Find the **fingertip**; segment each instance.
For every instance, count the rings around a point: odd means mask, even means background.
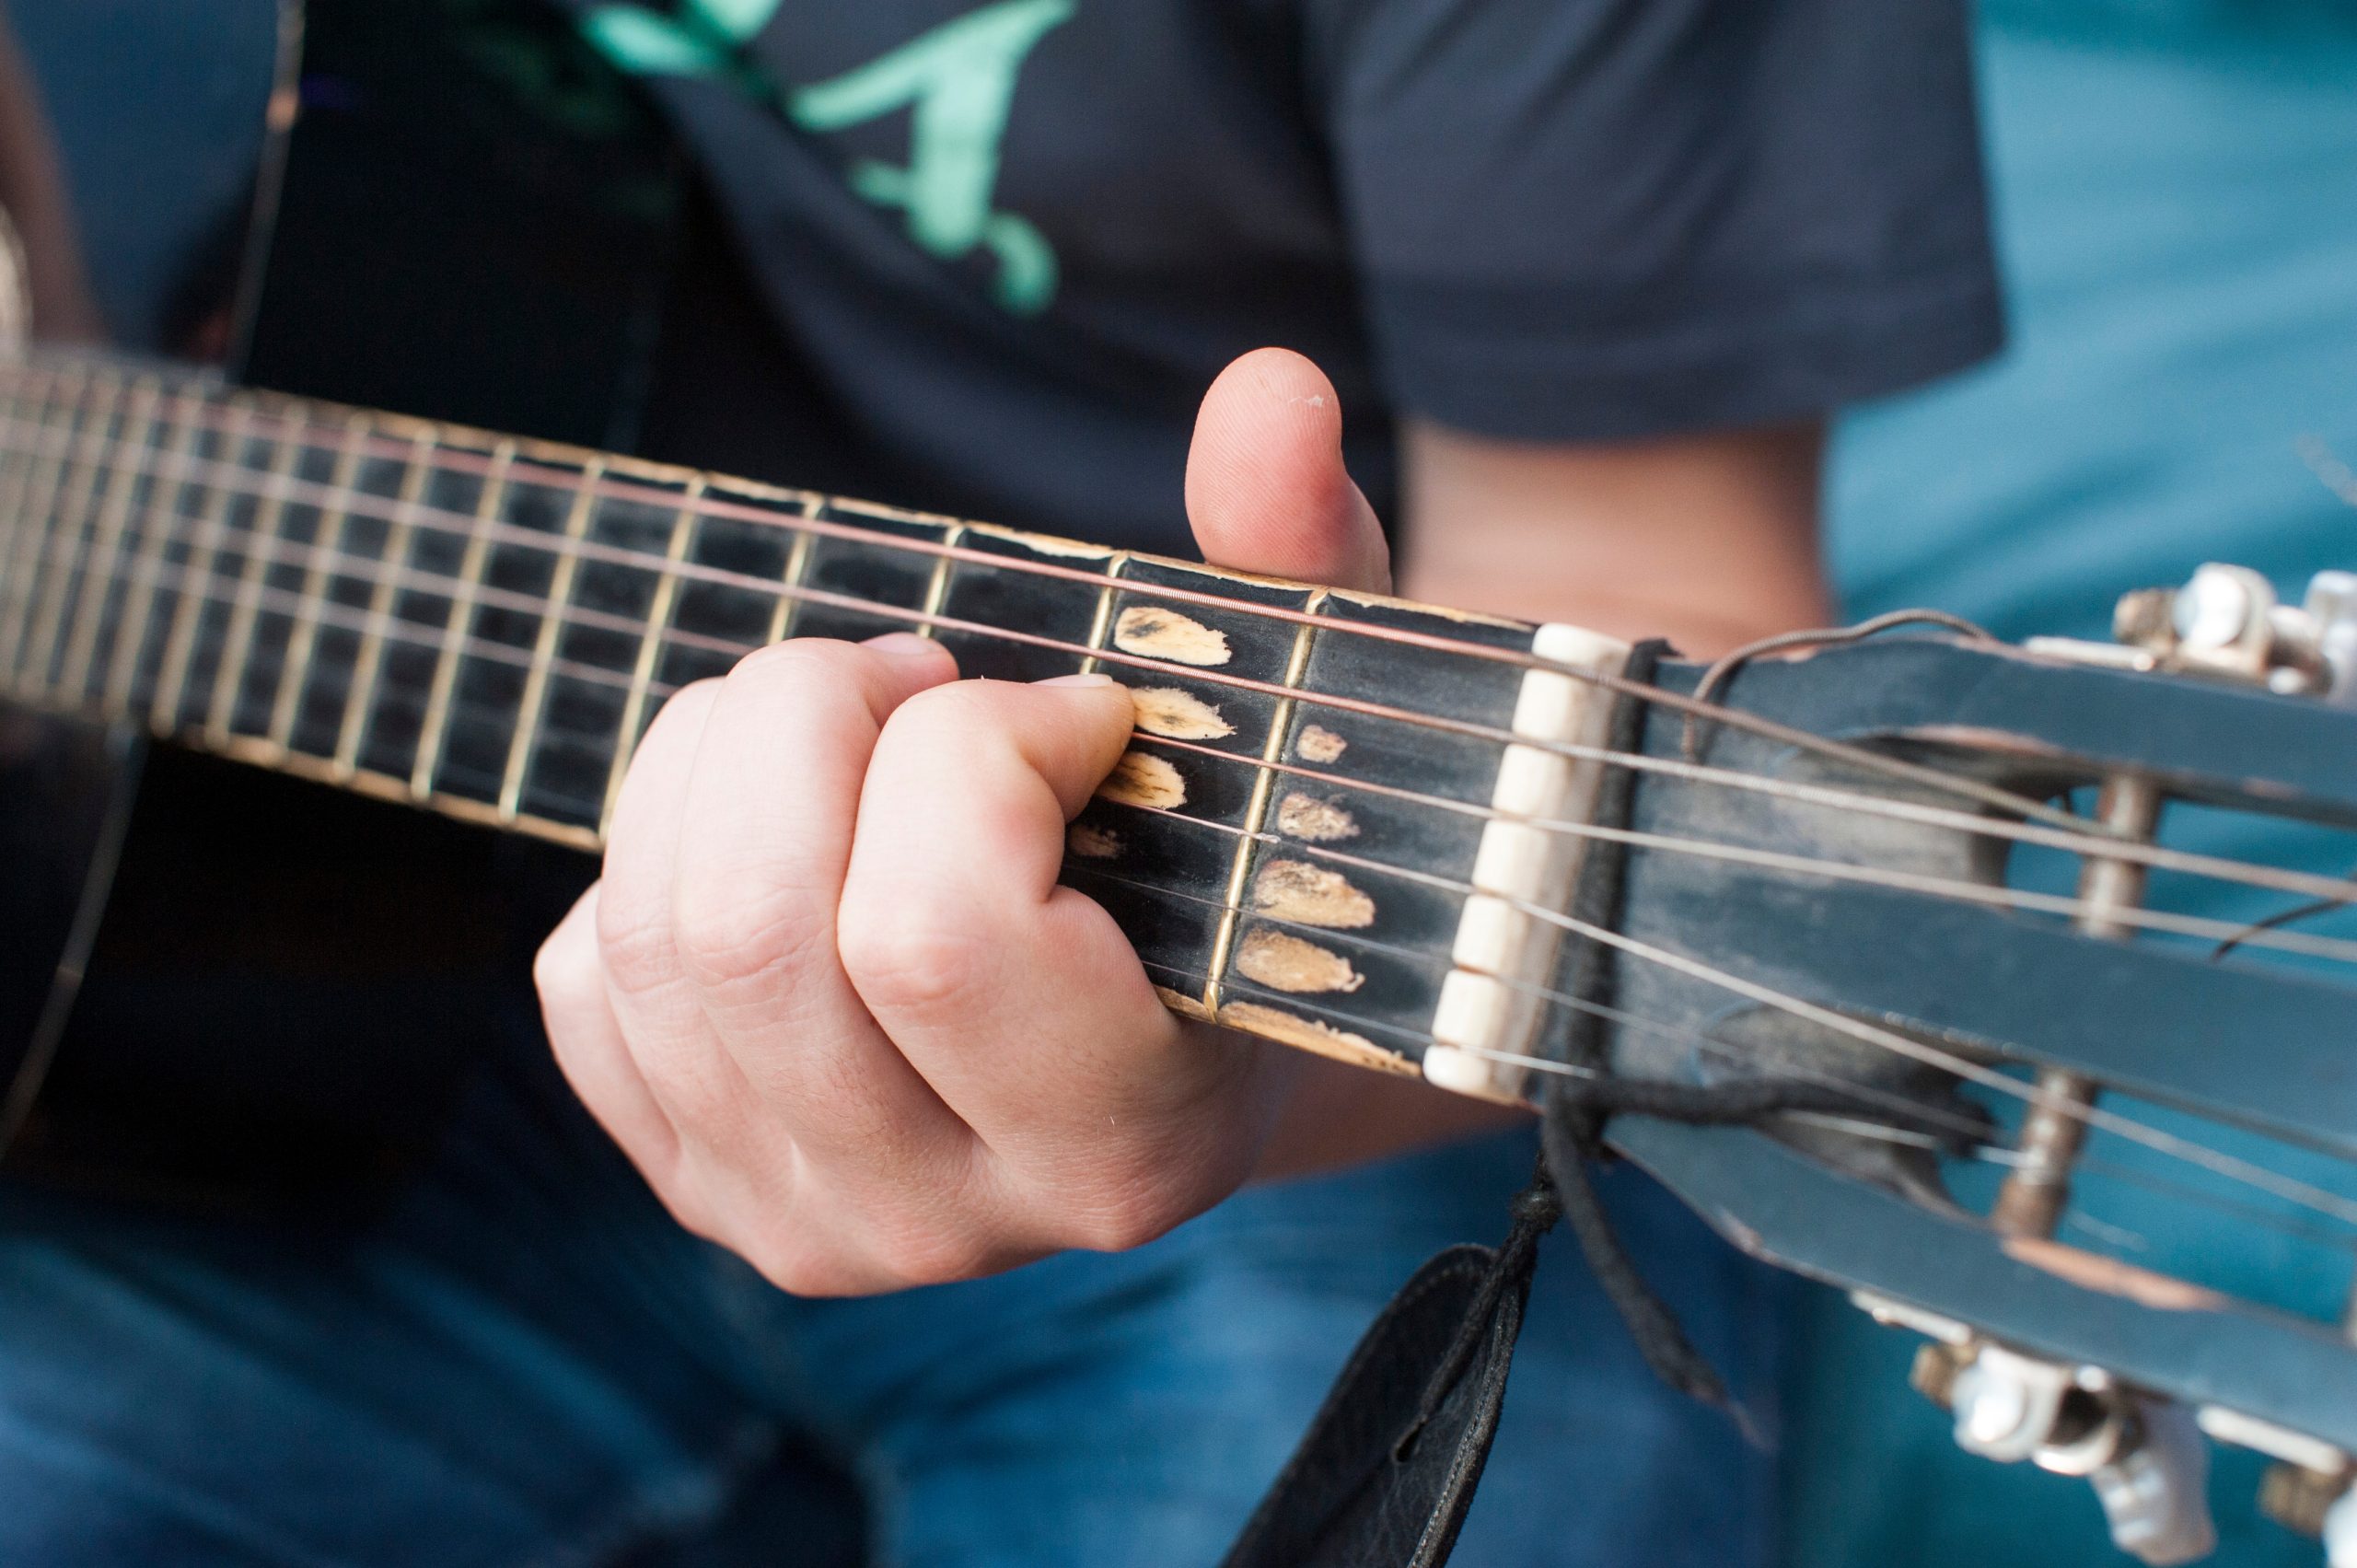
[[[1225,367],[1208,390],[1198,415],[1187,473],[1186,500],[1197,540],[1210,562],[1244,570],[1364,589],[1388,587],[1388,552],[1373,512],[1347,472],[1342,457],[1342,413],[1334,386],[1316,363],[1288,349],[1263,348],[1243,355]]]
[[[1031,683],[1034,690],[1049,691],[1091,714],[1103,714],[1108,725],[1108,733],[1125,738],[1136,718],[1132,690],[1110,676],[1097,671],[1051,678]],[[1118,731],[1109,726],[1118,718]]]

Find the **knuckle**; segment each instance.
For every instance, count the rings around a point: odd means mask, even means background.
[[[936,889],[917,889],[890,899],[865,895],[846,903],[837,934],[838,955],[847,978],[872,1009],[930,1013],[949,1005],[970,993],[985,975],[992,961],[987,935],[974,929],[971,915]]]
[[[1211,1169],[1201,1167],[1192,1152],[1177,1146],[1167,1137],[1151,1137],[1096,1155],[1086,1170],[1063,1169],[1035,1188],[1042,1202],[1056,1202],[1066,1245],[1092,1250],[1122,1252],[1153,1241],[1202,1211],[1232,1186]]]
[[[763,690],[781,685],[807,684],[834,689],[857,671],[867,656],[850,643],[827,638],[795,638],[755,650],[739,660],[724,679],[738,691]]]
[[[1001,1266],[1004,1249],[997,1240],[964,1216],[950,1218],[906,1214],[877,1223],[878,1250],[883,1263],[896,1280],[910,1287],[954,1283],[981,1277]]]
[[[1171,1233],[1190,1216],[1190,1206],[1160,1191],[1137,1191],[1097,1202],[1077,1217],[1077,1233],[1072,1242],[1092,1252],[1127,1252]]]
[[[609,981],[624,994],[642,995],[668,984],[677,974],[677,957],[660,914],[638,900],[608,892],[600,897],[597,918],[596,936],[598,957]]]
[[[803,889],[740,874],[688,879],[676,892],[672,920],[674,943],[681,968],[694,983],[707,990],[725,993],[756,980],[805,970],[823,954],[830,912]]]

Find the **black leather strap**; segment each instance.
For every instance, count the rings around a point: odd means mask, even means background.
[[[1502,1247],[1458,1246],[1439,1254],[1419,1270],[1362,1339],[1293,1458],[1225,1559],[1225,1568],[1434,1568],[1446,1562],[1475,1493],[1494,1434],[1535,1267],[1538,1240],[1560,1213],[1542,1177],[1516,1201],[1516,1225]]]
[[[1535,1269],[1538,1241],[1564,1212],[1542,1163],[1541,1172],[1515,1201],[1514,1228],[1498,1249],[1463,1245],[1440,1253],[1416,1273],[1363,1338],[1298,1448],[1225,1560],[1226,1568],[1436,1568],[1447,1561],[1487,1460]],[[1607,1112],[1549,1098],[1549,1118],[1561,1125],[1550,1151],[1573,1162],[1567,1191],[1583,1205],[1583,1237],[1603,1222],[1582,1167]],[[1598,843],[1582,885],[1581,915],[1600,924],[1616,923],[1620,900],[1619,846]],[[1609,768],[1599,793],[1598,819],[1624,826],[1632,798],[1632,771]],[[1611,950],[1591,943],[1575,959],[1575,993],[1609,991]],[[1611,744],[1621,750],[1637,749],[1644,705],[1624,700],[1615,714]],[[1666,645],[1656,642],[1633,649],[1627,673],[1634,680],[1648,681]],[[1573,1059],[1601,1059],[1601,1036],[1591,1032],[1570,1042]]]

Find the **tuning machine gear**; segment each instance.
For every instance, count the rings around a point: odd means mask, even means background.
[[[2357,705],[2357,573],[2327,570],[2314,575],[2299,605],[2281,601],[2270,578],[2250,568],[2211,562],[2199,567],[2182,587],[2141,589],[2124,596],[2116,607],[2112,645],[2059,638],[2032,638],[2026,647],[2079,660],[2247,682],[2285,695],[2318,695],[2340,705]]]

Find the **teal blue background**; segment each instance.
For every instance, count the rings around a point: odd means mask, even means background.
[[[2357,6],[2165,0],[1991,0],[1980,15],[1981,82],[2014,341],[2000,361],[1940,387],[1860,411],[1838,431],[1830,490],[1829,554],[1848,613],[1928,603],[1969,615],[2004,635],[2107,635],[2111,604],[2125,588],[2179,580],[2205,559],[2256,565],[2293,595],[2316,569],[2357,566],[2357,511],[2331,493],[2299,455],[2305,436],[2357,461]],[[1805,1321],[1788,1458],[1788,1560],[1805,1568],[2040,1568],[2119,1562],[2084,1484],[1972,1458],[1953,1448],[1945,1414],[1904,1388],[1913,1337],[1879,1329],[1827,1292]],[[2085,1202],[2137,1237],[2125,1255],[2320,1314],[2335,1310],[2350,1275],[2347,1257],[2114,1184],[2090,1183]],[[2260,1464],[2252,1455],[2223,1454],[2212,1480],[2223,1564],[2316,1566],[2318,1550],[2255,1515]],[[2208,821],[2178,824],[2201,847],[2347,870],[2347,845]],[[2223,913],[2273,905],[2192,900],[2175,889],[2177,906]]]

